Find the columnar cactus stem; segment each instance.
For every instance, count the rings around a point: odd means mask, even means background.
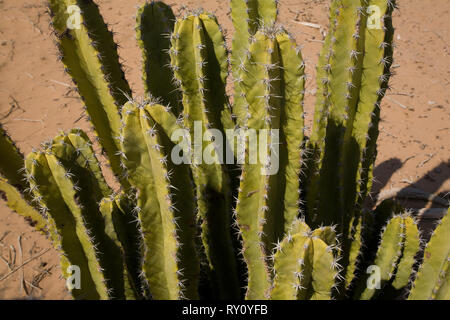
[[[397,285],[406,284],[404,272],[406,267],[412,268],[410,255],[414,256],[418,250],[418,231],[413,218],[406,214],[394,216],[383,229],[379,247],[373,264],[379,268],[380,272],[380,279],[379,287],[375,286],[371,287],[365,283],[361,283],[365,288],[359,298],[363,300],[371,299],[380,292],[380,287],[385,286],[387,282],[392,281]],[[395,278],[399,275],[398,279]]]
[[[397,269],[395,273],[395,278],[392,284],[394,288],[399,290],[404,288],[408,286],[411,276],[411,270],[413,270],[414,265],[416,262],[415,258],[420,248],[420,233],[417,224],[413,218],[408,216],[403,218],[404,228],[404,240],[401,259],[397,266]]]
[[[262,32],[258,32],[255,36],[255,40],[250,47],[250,53],[241,69],[242,82],[240,84],[248,105],[246,113],[245,124],[247,128],[255,130],[255,134],[259,143],[265,143],[258,148],[264,148],[266,158],[261,158],[255,163],[251,164],[249,147],[252,141],[247,141],[246,154],[246,161],[243,166],[238,201],[236,207],[238,224],[242,232],[243,244],[243,255],[247,265],[249,275],[247,295],[247,299],[260,299],[267,298],[270,287],[270,276],[266,259],[266,254],[270,252],[276,237],[280,235],[284,226],[283,212],[278,205],[276,209],[271,205],[277,194],[276,182],[265,171],[270,165],[269,161],[272,154],[270,142],[271,137],[264,139],[258,138],[264,134],[271,135],[271,130],[261,133],[257,130],[279,129],[281,102],[280,81],[281,77],[279,52],[276,39],[270,38]],[[270,234],[264,234],[267,230]]]
[[[6,179],[0,176],[0,199],[4,200],[10,209],[15,211],[29,221],[29,223],[33,226],[38,230],[44,232],[46,228],[46,221],[42,216],[28,201],[30,197],[25,197],[27,193],[24,194],[16,188]]]
[[[362,215],[354,216],[354,221],[351,222],[352,229],[349,232],[347,241],[350,242],[349,250],[348,255],[348,261],[347,266],[345,272],[345,286],[348,290],[356,276],[355,273],[357,269],[358,264],[361,258],[361,250],[363,245],[362,236],[363,223],[363,219]]]
[[[83,173],[93,181],[93,183],[98,184],[98,193],[97,198],[108,197],[112,192],[105,180],[99,162],[98,162],[90,141],[86,133],[80,129],[72,129],[66,134],[62,134],[53,140],[53,144],[60,144],[59,148],[55,148],[54,153],[63,161],[65,156],[64,152],[70,152],[76,155],[68,159],[69,162],[74,162],[79,168],[83,168]],[[70,166],[73,164],[69,163],[66,165]],[[90,171],[90,175],[86,173]]]
[[[78,196],[70,175],[52,153],[48,149],[46,152],[32,153],[26,158],[26,165],[28,173],[32,178],[29,182],[36,200],[40,203],[42,213],[46,215],[51,238],[55,248],[61,252],[61,265],[63,274],[67,279],[71,274],[70,266],[75,266],[79,269],[81,277],[81,288],[75,288],[71,290],[73,297],[81,299],[106,299],[110,297],[103,272],[98,259],[95,241],[92,237],[92,233],[87,227],[82,212],[82,208],[76,203]]]
[[[28,184],[29,177],[27,175],[23,176],[24,166],[24,159],[21,153],[7,133],[0,124],[0,148],[1,152],[0,161],[0,198],[6,201],[7,205],[25,218],[30,220],[29,222],[38,230],[44,231],[45,225],[45,221],[36,209],[32,205],[32,199],[27,191],[29,189]]]
[[[184,184],[189,178],[186,168],[175,166],[169,161],[167,151],[171,149],[170,141],[162,129],[155,121],[147,110],[153,106],[136,105],[132,102],[128,102],[123,108],[122,148],[124,151],[122,160],[130,175],[129,179],[131,183],[137,190],[137,204],[135,211],[142,230],[143,260],[143,271],[148,282],[152,296],[156,299],[165,299],[196,298],[199,267],[193,241],[195,229],[193,211],[193,191]],[[185,236],[180,236],[181,232],[185,232]]]
[[[204,152],[212,140],[203,137],[216,135],[218,129],[224,135],[221,120],[228,107],[228,103],[225,90],[226,79],[228,72],[227,51],[222,32],[215,17],[209,14],[199,12],[177,20],[171,39],[172,47],[170,51],[172,67],[174,71],[175,79],[179,85],[182,93],[184,110],[180,119],[193,137],[191,149],[191,160],[193,176],[196,188],[198,215],[202,230],[202,242],[205,249],[213,281],[218,289],[217,295],[223,298],[239,298],[239,290],[234,252],[231,239],[230,220],[231,204],[229,200],[230,196],[229,182],[216,150],[209,154],[213,159],[203,159]],[[194,136],[200,133],[198,140]]]
[[[347,136],[351,129],[347,130],[347,123],[351,123],[352,116],[355,111],[360,86],[363,57],[363,46],[365,23],[365,7],[360,0],[335,0],[331,8],[331,24],[330,42],[329,53],[325,45],[323,54],[327,57],[320,60],[329,62],[324,65],[319,64],[320,67],[325,68],[319,75],[325,72],[324,79],[318,79],[325,88],[320,90],[325,96],[318,99],[318,103],[322,102],[322,98],[329,99],[330,107],[324,106],[327,117],[326,124],[320,120],[322,116],[317,113],[313,129],[319,132],[312,140],[323,139],[319,144],[325,147],[320,150],[321,154],[320,178],[312,179],[310,187],[311,191],[308,204],[311,213],[322,217],[316,222],[325,224],[342,223],[343,216],[342,212],[344,188],[343,181],[347,174],[341,171],[344,166],[342,157],[345,153],[343,152]],[[324,124],[326,125],[326,134],[317,127]],[[339,167],[338,171],[334,168],[337,163]]]
[[[100,211],[105,222],[105,232],[109,238],[113,241],[117,249],[117,254],[122,257],[123,269],[117,268],[124,273],[119,275],[113,275],[123,279],[123,286],[124,298],[132,300],[140,297],[141,288],[137,287],[140,283],[138,275],[138,269],[140,263],[139,259],[135,259],[139,256],[139,251],[135,244],[137,243],[136,230],[138,229],[133,226],[133,216],[131,212],[131,208],[127,208],[129,211],[125,211],[120,207],[126,199],[125,195],[113,197],[113,196],[102,199],[99,205]],[[120,261],[110,262],[119,266]]]
[[[305,83],[306,77],[304,72],[305,66],[300,50],[296,45],[294,40],[285,33],[277,35],[277,40],[280,53],[280,64],[282,67],[282,73],[283,103],[281,121],[282,134],[281,139],[285,140],[287,151],[287,158],[284,163],[280,162],[280,165],[286,165],[285,169],[280,172],[285,174],[286,180],[284,195],[284,218],[285,222],[284,231],[286,232],[300,212],[299,209],[301,193],[300,186],[301,167],[304,160],[304,153],[301,151],[304,146],[304,122],[303,101],[305,89]]]
[[[337,268],[337,263],[333,254],[333,248],[321,240],[313,238],[312,241],[314,255],[313,260],[313,264],[312,281],[311,285],[313,294],[308,298],[312,300],[330,300],[332,297],[332,290],[335,286],[336,280],[338,278],[339,272]]]
[[[238,224],[242,231],[244,260],[246,260],[249,272],[249,284],[247,294],[248,299],[260,299],[267,296],[270,287],[268,269],[265,259],[267,253],[271,251],[274,244],[281,239],[282,235],[290,226],[297,216],[300,195],[299,180],[301,165],[301,147],[303,140],[303,119],[301,115],[304,84],[304,63],[292,39],[281,29],[275,26],[264,28],[256,33],[248,55],[239,72],[241,90],[247,104],[242,129],[252,130],[258,140],[259,158],[255,163],[251,163],[251,141],[246,144],[246,162],[243,166],[238,200],[236,208]],[[280,150],[274,148],[279,145],[277,137],[281,139]],[[280,199],[284,199],[281,208],[279,204]]]
[[[187,265],[193,265],[189,268],[185,268],[185,277],[189,280],[188,292],[187,296],[197,297],[198,293],[199,272],[198,263],[199,256],[197,257],[198,251],[193,247],[198,243],[192,239],[196,236],[195,219],[194,214],[195,206],[194,186],[190,178],[189,165],[184,164],[180,164],[172,166],[173,175],[172,184],[175,190],[174,203],[184,213],[176,215],[179,227],[178,232],[180,242],[186,246],[185,250],[181,250],[180,257],[181,261],[185,260]],[[177,131],[181,129],[176,117],[172,113],[168,112],[168,108],[157,103],[146,109],[153,119],[164,132],[165,136],[170,137]],[[167,142],[166,150],[173,150],[174,142]]]
[[[333,254],[334,245],[327,243],[323,239],[331,242],[335,242],[335,236],[333,228],[325,228],[317,229],[312,232],[307,227],[301,228],[301,231],[293,235],[289,233],[277,247],[273,257],[274,261],[274,274],[273,287],[271,293],[271,299],[284,299],[288,300],[299,299],[311,299],[315,300],[330,299],[331,295],[338,273],[338,264]]]
[[[169,54],[170,44],[170,35],[174,30],[175,17],[170,7],[162,2],[156,2],[152,1],[141,6],[138,11],[136,18],[136,36],[138,44],[142,50],[143,64],[143,70],[142,74],[146,93],[159,98],[164,105],[170,105],[177,116],[180,112],[179,101],[181,98],[176,86],[173,81],[173,72],[170,66],[170,58]]]
[[[277,2],[270,0],[231,0],[230,4],[232,21],[235,29],[235,33],[232,42],[232,52],[231,61],[233,76],[235,82],[239,82],[239,66],[244,62],[250,46],[250,39],[254,36],[261,25],[269,26],[274,24],[277,18]],[[235,83],[234,88],[235,89],[234,96],[233,112],[237,119],[237,124],[242,127],[246,114],[246,103],[241,91],[239,84]]]
[[[336,40],[334,35],[338,26],[338,18],[341,13],[341,6],[339,1],[331,1],[329,19],[330,25],[319,59],[316,72],[317,90],[313,126],[307,147],[311,153],[306,168],[308,172],[308,178],[305,184],[307,188],[306,200],[307,212],[310,221],[316,221],[318,216],[318,201],[320,194],[320,172],[325,149],[325,140],[328,123],[328,117],[330,113],[331,103],[331,91],[330,87],[331,75],[331,61],[333,54],[333,47]]]
[[[123,177],[123,173],[120,167],[119,146],[120,120],[119,107],[127,101],[127,97],[132,94],[118,60],[117,47],[113,40],[112,32],[109,31],[100,14],[97,6],[93,1],[71,0],[49,0],[49,7],[52,18],[52,23],[58,42],[57,42],[60,52],[60,57],[65,66],[65,71],[69,73],[77,87],[98,137],[108,156],[113,171],[120,179],[124,187],[128,187],[128,182]]]
[[[343,264],[348,267],[344,268],[346,287],[352,282],[359,244],[353,242],[356,219],[361,219],[360,214],[365,197],[370,191],[373,167],[376,151],[376,139],[378,135],[379,107],[390,76],[389,68],[392,61],[392,38],[393,30],[390,21],[395,1],[377,0],[334,0],[331,5],[330,18],[330,29],[319,62],[317,75],[318,87],[318,96],[313,129],[309,146],[312,150],[312,157],[308,164],[309,178],[305,185],[307,190],[306,203],[308,222],[315,226],[322,224],[338,224],[343,237],[342,250]]]
[[[312,271],[312,261],[313,255],[312,246],[310,246],[311,240],[309,237],[299,233],[294,235],[288,235],[282,242],[278,251],[274,255],[274,273],[273,288],[271,292],[271,299],[278,300],[296,300],[299,292],[306,279],[310,279]]]
[[[372,27],[366,28],[365,43],[365,54],[363,68],[363,76],[361,82],[361,90],[359,95],[358,110],[353,124],[354,130],[352,134],[359,145],[360,157],[361,161],[356,171],[357,175],[356,193],[358,202],[358,207],[362,207],[365,196],[371,192],[374,165],[377,152],[378,125],[380,117],[380,111],[381,101],[389,87],[388,83],[391,75],[391,66],[393,62],[393,45],[394,29],[392,23],[392,13],[396,6],[396,0],[369,0],[369,6],[379,7],[382,21],[380,23],[381,29]]]
[[[447,213],[442,219],[433,234],[428,244],[426,245],[422,264],[418,272],[409,297],[410,300],[427,300],[431,299],[446,300],[450,300],[450,292],[449,288],[450,272],[449,264],[450,260],[450,243],[449,239],[450,227],[450,209],[448,209]]]
[[[136,293],[136,298],[141,298],[149,295],[148,288],[145,284],[141,276],[142,270],[141,250],[140,246],[141,242],[141,235],[134,211],[136,207],[136,197],[134,193],[128,194],[122,192],[114,197],[112,216],[113,224],[123,248],[124,254],[124,259],[126,264],[129,277],[131,277],[130,283]]]
[[[136,295],[128,278],[125,264],[113,263],[122,260],[123,252],[111,220],[106,218],[98,208],[101,198],[110,196],[112,192],[106,183],[102,175],[101,170],[90,143],[85,133],[76,129],[71,131],[66,135],[62,134],[49,143],[44,145],[45,149],[38,160],[32,155],[27,161],[32,164],[32,170],[40,171],[40,166],[47,166],[47,180],[44,179],[41,185],[36,178],[34,190],[39,194],[35,194],[37,201],[42,201],[44,208],[49,208],[46,216],[54,220],[55,233],[64,238],[65,234],[61,229],[63,229],[64,219],[70,220],[69,216],[61,217],[54,212],[60,207],[53,208],[49,201],[48,205],[45,199],[51,199],[50,195],[45,195],[45,184],[53,184],[60,190],[56,195],[67,209],[74,220],[76,233],[80,244],[86,256],[90,274],[100,297],[104,299],[135,299]],[[70,254],[63,246],[62,250],[68,255]]]
[[[345,229],[341,231],[347,235],[355,213],[355,204],[361,205],[370,189],[378,128],[380,102],[386,89],[390,74],[389,69],[392,58],[392,38],[393,30],[390,22],[394,1],[362,0],[356,1],[336,0],[332,2],[330,18],[331,25],[319,63],[318,72],[318,95],[313,132],[310,139],[314,155],[311,165],[311,178],[308,184],[307,204],[309,217],[316,223],[340,223]],[[372,27],[373,17],[368,14],[373,6],[378,6],[381,16],[375,16],[375,23]],[[332,163],[338,163],[339,169],[334,171]]]
[[[0,124],[0,148],[1,152],[0,163],[0,175],[9,181],[9,183],[17,188],[21,191],[27,188],[26,183],[23,179],[22,170],[24,161],[23,156],[18,149],[7,133]]]

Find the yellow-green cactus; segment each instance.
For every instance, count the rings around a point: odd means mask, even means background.
[[[304,64],[300,53],[294,42],[284,30],[276,26],[264,28],[257,32],[251,45],[249,53],[239,71],[239,84],[245,100],[245,117],[242,123],[242,130],[253,130],[259,143],[260,158],[255,163],[251,163],[250,146],[251,141],[246,142],[246,154],[240,179],[239,194],[236,207],[236,218],[241,231],[243,242],[243,255],[248,267],[249,277],[247,299],[261,299],[268,296],[270,285],[270,278],[266,259],[267,253],[271,251],[274,243],[281,239],[299,213],[300,188],[301,150],[303,139],[303,114],[302,103],[304,91]],[[261,158],[261,148],[264,148],[265,158]]]
[[[237,124],[241,126],[246,115],[245,100],[239,84],[237,82],[239,78],[239,70],[244,62],[249,49],[251,40],[258,30],[261,25],[270,26],[276,22],[277,18],[277,1],[269,0],[230,0],[231,17],[235,31],[232,41],[232,47],[231,62],[233,77],[235,82],[234,89],[234,96],[233,111]]]
[[[81,287],[70,288],[74,297],[82,299],[115,299],[135,298],[137,293],[131,291],[125,287],[130,287],[125,264],[118,264],[122,259],[123,252],[118,244],[116,235],[110,219],[105,219],[99,207],[102,198],[111,196],[112,192],[104,180],[90,142],[84,132],[80,130],[73,130],[67,134],[61,134],[54,139],[43,144],[43,150],[30,153],[25,160],[27,174],[35,202],[39,204],[41,213],[46,218],[50,237],[55,247],[61,254],[61,263],[63,275],[67,278],[71,276],[71,268],[75,266],[80,269]]]
[[[180,94],[177,87],[174,82],[172,69],[170,67],[170,57],[169,53],[170,47],[170,36],[173,31],[176,18],[173,13],[171,7],[161,2],[153,2],[147,2],[140,7],[136,16],[136,36],[138,44],[142,50],[143,64],[143,70],[142,75],[146,93],[159,98],[164,105],[170,105],[177,116],[180,111]]]
[[[39,217],[37,228],[45,228],[60,254],[63,275],[70,280],[73,265],[81,270],[81,288],[71,288],[76,299],[157,299],[240,298],[244,286],[246,299],[367,299],[388,298],[449,299],[448,242],[448,213],[434,233],[424,251],[423,261],[417,259],[423,240],[414,218],[393,202],[384,201],[373,212],[364,207],[364,200],[371,188],[381,101],[388,86],[393,45],[392,13],[395,0],[332,0],[330,8],[330,26],[319,61],[317,72],[318,89],[313,129],[310,138],[304,136],[303,102],[305,79],[303,58],[295,42],[276,21],[277,2],[270,0],[231,0],[232,19],[236,29],[230,56],[220,25],[213,15],[198,11],[175,19],[170,7],[160,2],[145,3],[138,11],[136,33],[143,55],[143,77],[146,95],[141,102],[134,101],[118,61],[117,48],[93,1],[71,0],[50,0],[50,11],[62,60],[77,86],[102,145],[121,184],[121,192],[115,195],[106,183],[86,133],[75,129],[44,144],[42,151],[32,152],[25,161],[7,135],[0,135],[0,192],[12,208],[27,217]],[[233,103],[231,108],[226,89],[230,58],[234,84]],[[225,150],[218,150],[220,136],[232,153],[233,164],[223,164]],[[249,140],[235,147],[229,129],[239,130]],[[251,139],[258,141],[257,158],[252,153]],[[172,157],[175,150],[182,151],[181,163]],[[208,151],[213,161],[202,159]],[[231,239],[233,228],[239,234]],[[368,285],[374,278],[376,286]]]
[[[64,64],[66,72],[71,76],[78,91],[100,142],[107,154],[113,171],[120,178],[124,187],[128,187],[128,182],[123,178],[123,174],[120,164],[118,136],[120,132],[120,118],[119,107],[123,105],[131,94],[131,90],[125,77],[118,59],[117,46],[113,39],[113,35],[104,22],[97,5],[93,1],[73,0],[49,0],[49,9],[52,19],[52,24],[60,53],[60,59]]]
[[[409,296],[409,300],[450,300],[450,272],[449,268],[450,256],[450,220],[449,209],[436,228],[429,242],[425,247],[423,261],[413,283],[413,287]]]
[[[45,227],[45,221],[38,211],[38,206],[34,203],[32,203],[32,199],[27,191],[29,190],[28,177],[22,173],[24,173],[24,157],[7,133],[0,124],[0,148],[1,152],[0,161],[0,198],[4,200],[10,208],[28,220],[30,224],[34,226],[38,230],[44,231]]]
[[[231,205],[231,193],[228,175],[218,157],[217,151],[210,152],[213,158],[211,163],[203,159],[204,151],[212,140],[206,141],[203,136],[212,133],[211,129],[218,130],[224,136],[223,131],[222,118],[228,107],[228,103],[225,90],[226,80],[228,72],[227,50],[221,28],[213,15],[199,11],[181,18],[177,20],[171,38],[172,46],[170,50],[171,64],[176,81],[182,94],[183,110],[178,120],[192,137],[190,146],[192,173],[196,189],[196,197],[198,210],[197,217],[202,229],[202,240],[213,283],[217,284],[217,296],[234,300],[240,296],[234,250],[231,237],[231,225],[230,221]],[[195,131],[201,132],[198,139]]]
[[[282,242],[277,245],[273,258],[274,262],[274,270],[273,287],[271,291],[271,299],[294,300],[298,299],[325,300],[331,299],[332,290],[336,283],[335,279],[339,276],[339,263],[334,255],[335,245],[335,236],[333,228],[322,228],[311,231],[307,225],[304,225],[299,232],[292,235],[289,233]],[[304,224],[301,220],[299,223]]]
[[[166,108],[151,102],[147,105],[128,102],[123,108],[123,126],[121,136],[123,154],[122,159],[123,166],[126,167],[131,185],[137,189],[137,203],[134,209],[142,233],[142,265],[145,278],[149,285],[152,296],[157,299],[164,299],[197,298],[197,288],[199,272],[199,263],[195,249],[194,198],[192,187],[189,183],[189,172],[187,166],[176,166],[170,161],[168,152],[173,145],[162,126],[155,121],[150,110],[161,108],[166,112]]]
[[[394,0],[360,0],[356,1],[344,0],[334,0],[330,8],[330,29],[319,62],[317,73],[318,93],[313,129],[309,143],[313,155],[309,165],[309,178],[305,185],[307,192],[306,204],[309,220],[315,224],[342,224],[342,231],[347,237],[351,228],[351,224],[365,197],[370,190],[378,129],[380,101],[384,95],[390,75],[389,69],[392,62],[392,38],[393,32],[391,17],[395,4]],[[368,17],[374,5],[378,7],[377,15]],[[371,25],[373,18],[376,24]]]

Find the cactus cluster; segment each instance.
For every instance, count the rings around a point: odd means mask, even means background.
[[[161,2],[145,3],[137,12],[136,37],[142,51],[145,98],[134,98],[118,60],[117,47],[94,2],[81,0],[49,0],[49,9],[60,57],[79,92],[99,143],[104,149],[121,187],[119,192],[113,192],[106,182],[89,138],[80,128],[61,134],[24,158],[1,128],[0,191],[10,207],[36,223],[37,228],[47,233],[60,254],[63,276],[70,278],[73,265],[81,270],[81,286],[70,288],[75,299],[241,299],[371,299],[380,298],[449,299],[449,269],[448,213],[442,220],[428,243],[423,240],[414,217],[394,203],[385,200],[373,211],[364,205],[371,188],[381,101],[388,87],[393,50],[392,13],[395,7],[395,0],[331,0],[330,24],[317,69],[317,99],[312,132],[307,138],[304,121],[305,64],[294,38],[277,22],[277,2],[272,0],[231,0],[232,20],[236,29],[230,53],[216,17],[199,9],[176,19],[169,6]],[[80,7],[81,23],[77,28],[68,28],[69,6]],[[224,164],[225,150],[219,148],[220,137],[225,137],[224,148],[231,152],[231,163]],[[370,25],[373,6],[379,8],[379,27]],[[258,140],[258,156],[253,156],[250,139]],[[243,141],[234,132],[256,132]],[[234,90],[232,97],[227,96],[226,85],[232,82]],[[174,149],[183,155],[180,163],[173,160]],[[206,152],[213,161],[202,158]]]

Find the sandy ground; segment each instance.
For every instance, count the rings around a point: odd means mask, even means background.
[[[448,142],[450,138],[450,59],[449,55],[450,29],[450,2],[446,0],[398,0],[400,10],[395,12],[396,42],[397,46],[394,67],[397,75],[391,80],[392,92],[383,100],[376,177],[378,181],[374,189],[406,186],[412,184],[428,192],[446,194],[450,188],[450,152]],[[8,130],[25,154],[30,152],[31,148],[52,137],[62,130],[78,127],[88,130],[90,126],[83,117],[82,105],[78,99],[70,80],[63,72],[62,64],[57,61],[57,51],[53,43],[44,1],[26,0],[0,0],[0,121]],[[24,298],[51,299],[70,299],[60,275],[57,255],[46,238],[32,229],[21,217],[11,211],[0,200],[0,299]],[[305,26],[297,22],[309,22],[321,25],[326,31],[329,0],[280,0],[280,20],[303,47],[303,55],[307,62],[308,83],[306,101],[306,111],[310,122],[315,98],[315,66],[323,37],[319,29]],[[116,33],[115,38],[121,46],[119,53],[126,67],[126,75],[137,97],[144,93],[141,78],[141,55],[135,40],[134,29],[136,7],[144,1],[97,0],[103,16]],[[185,7],[192,8],[201,7],[217,15],[230,40],[233,33],[228,2],[224,0],[194,0],[178,2],[168,0],[176,14]],[[9,274],[23,263],[28,264]]]

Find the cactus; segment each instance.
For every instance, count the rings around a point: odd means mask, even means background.
[[[38,230],[43,231],[45,228],[45,221],[39,213],[37,205],[32,203],[32,199],[27,191],[29,190],[26,177],[23,177],[24,163],[24,159],[22,154],[1,125],[0,126],[0,148],[1,152],[0,163],[0,196],[12,210],[23,216],[33,226]]]
[[[219,289],[218,295],[224,298],[237,298],[239,294],[235,258],[231,238],[229,213],[231,209],[229,182],[228,176],[217,158],[217,151],[213,151],[214,163],[208,163],[202,160],[204,150],[211,141],[205,141],[202,136],[197,135],[193,130],[199,130],[211,137],[216,133],[209,130],[214,128],[220,132],[224,132],[221,120],[222,114],[227,107],[227,98],[225,92],[226,79],[228,72],[227,51],[221,29],[214,16],[200,11],[177,20],[171,38],[170,58],[175,80],[182,94],[183,111],[179,120],[193,138],[189,150],[192,155],[191,159],[193,177],[196,188],[196,195],[198,211],[197,217],[202,229],[202,241],[210,269],[212,280],[216,282]]]
[[[375,259],[374,264],[380,268],[380,286],[386,285],[385,283],[394,279],[395,286],[399,288],[404,287],[408,285],[408,281],[414,261],[414,257],[419,249],[419,233],[413,219],[407,215],[402,216],[395,216],[389,220],[387,225],[383,229],[380,242]],[[365,290],[361,293],[360,298],[364,300],[371,299],[376,292],[379,293],[375,288],[369,288],[366,286]],[[405,270],[407,273],[405,282]],[[413,258],[411,260],[411,254]]]
[[[178,299],[183,297],[197,299],[197,281],[199,270],[199,264],[194,244],[195,226],[194,222],[193,191],[191,186],[185,184],[189,179],[189,172],[185,166],[175,166],[169,161],[167,152],[173,145],[163,128],[152,116],[152,109],[159,109],[159,112],[167,112],[165,107],[152,103],[147,106],[130,102],[123,107],[122,147],[123,153],[123,163],[129,174],[129,181],[137,190],[137,204],[134,209],[137,215],[137,220],[141,228],[143,253],[143,269],[154,298],[159,299]],[[166,125],[171,121],[175,125],[175,117],[166,119]]]
[[[124,263],[123,274],[124,283],[123,288],[126,299],[141,299],[148,289],[144,286],[143,281],[140,277],[142,265],[141,264],[139,242],[141,235],[136,225],[136,218],[133,209],[135,205],[135,199],[123,193],[115,196],[106,197],[102,199],[99,205],[99,209],[105,221],[105,233],[113,240],[115,245],[119,248]]]
[[[352,279],[356,255],[352,233],[358,227],[357,223],[366,195],[370,192],[373,166],[376,154],[380,102],[384,95],[390,75],[390,66],[392,62],[392,46],[393,30],[391,20],[392,12],[395,6],[395,1],[360,0],[356,1],[343,0],[331,2],[330,10],[330,28],[319,61],[317,72],[317,82],[318,88],[313,128],[308,144],[308,148],[312,155],[307,164],[307,177],[304,184],[306,195],[306,219],[312,226],[338,224],[343,239],[342,250],[343,265],[350,267],[342,285],[348,287]],[[371,13],[372,6],[378,6],[382,15],[376,22],[380,22],[380,26],[369,25],[370,19],[367,13]]]
[[[244,258],[247,263],[249,278],[247,295],[248,299],[261,299],[267,296],[270,285],[270,277],[265,258],[272,249],[274,243],[279,240],[298,214],[299,192],[299,178],[301,162],[300,152],[303,138],[303,122],[302,103],[304,84],[304,64],[294,42],[285,31],[276,27],[268,27],[256,33],[247,58],[240,69],[239,84],[246,102],[246,116],[243,123],[244,130],[254,130],[257,134],[260,153],[263,145],[265,157],[252,164],[250,158],[243,166],[236,209],[236,219],[242,233]],[[282,144],[278,154],[275,148],[280,140]],[[280,168],[276,168],[269,161],[278,162]],[[274,135],[275,130],[280,130],[280,138]],[[278,175],[269,171],[278,169]]]
[[[44,231],[46,225],[45,221],[39,213],[25,198],[26,193],[22,193],[17,189],[6,179],[0,176],[0,198],[5,201],[10,208],[21,215],[35,228],[40,231]]]
[[[234,96],[233,111],[237,124],[241,126],[246,116],[245,99],[238,83],[239,75],[239,68],[244,62],[250,46],[250,40],[256,33],[261,25],[269,26],[274,24],[277,18],[277,2],[270,0],[231,0],[230,5],[232,21],[235,31],[232,42],[232,52],[231,59],[232,71],[235,83],[234,88]]]
[[[313,155],[309,170],[311,177],[307,184],[307,203],[309,219],[317,224],[329,224],[338,223],[345,227],[344,234],[348,234],[350,223],[370,190],[376,143],[380,102],[385,92],[390,75],[389,69],[392,62],[392,38],[393,32],[391,17],[396,1],[355,0],[332,1],[330,12],[331,25],[318,65],[318,95],[313,128],[309,143]],[[378,27],[368,27],[367,14],[370,6],[378,6],[382,15],[382,26]],[[327,163],[338,163],[339,171]]]
[[[133,98],[118,61],[117,48],[93,1],[51,0],[50,7],[61,58],[84,100],[95,130],[119,181],[121,190],[116,195],[106,182],[87,135],[77,128],[43,144],[42,151],[33,151],[25,160],[6,134],[1,135],[0,189],[11,207],[23,215],[39,220],[37,227],[46,230],[55,247],[61,254],[62,273],[69,281],[74,264],[81,270],[81,288],[70,288],[76,299],[237,299],[243,296],[240,288],[245,287],[245,299],[379,299],[384,298],[449,299],[448,242],[448,213],[434,232],[422,255],[421,246],[425,243],[412,215],[393,202],[385,201],[372,211],[363,204],[371,188],[381,101],[387,88],[392,60],[392,13],[396,2],[392,0],[332,0],[330,8],[330,26],[319,61],[317,72],[318,88],[313,130],[309,138],[304,135],[304,62],[296,43],[285,29],[276,22],[277,2],[269,0],[231,0],[233,25],[237,28],[229,54],[219,22],[213,15],[197,10],[176,19],[169,6],[159,2],[146,3],[137,11],[136,38],[142,50],[145,98]],[[69,28],[67,21],[74,4],[80,9],[81,21],[79,28]],[[379,271],[379,290],[369,285],[369,266],[377,266]],[[232,103],[226,93],[230,56],[234,87]],[[233,164],[223,164],[225,152],[232,151]],[[373,6],[379,6],[381,17],[373,19]],[[256,158],[252,149],[256,140],[258,147]]]
[[[335,239],[333,228],[322,228],[311,231],[307,225],[302,221],[294,222],[293,232],[298,228],[299,223],[302,227],[296,232],[292,236],[290,232],[277,247],[273,257],[274,263],[274,268],[273,287],[271,293],[271,299],[293,300],[298,299],[327,300],[331,298],[332,289],[335,285],[335,281],[339,273],[338,269],[339,265],[334,255],[335,245],[333,243]]]
[[[134,298],[134,293],[128,290],[130,286],[125,265],[118,263],[122,258],[123,252],[117,244],[117,236],[111,223],[111,218],[105,220],[98,205],[104,197],[110,197],[112,193],[101,174],[100,168],[89,141],[84,133],[80,130],[73,130],[67,134],[61,134],[51,141],[43,144],[43,151],[33,152],[25,159],[26,171],[35,201],[39,203],[41,213],[46,219],[50,237],[56,249],[61,252],[61,262],[63,275],[70,277],[70,266],[78,266],[81,274],[81,288],[73,288],[72,292],[73,296],[87,299]]]
[[[121,127],[119,108],[127,101],[127,97],[131,95],[131,90],[126,80],[120,64],[118,60],[117,45],[114,41],[112,33],[108,29],[101,16],[97,5],[92,1],[70,0],[49,0],[49,9],[60,55],[60,60],[64,63],[65,71],[70,75],[85,106],[89,119],[94,127],[100,142],[107,154],[113,171],[119,178],[124,187],[128,186],[127,180],[123,178],[123,174],[120,164],[118,135]],[[72,26],[67,26],[72,20]],[[74,19],[72,15],[76,15],[75,20]],[[79,16],[80,21],[76,21]]]
[[[174,23],[176,19],[170,7],[162,2],[149,2],[140,7],[136,16],[136,37],[139,45],[142,51],[143,61],[143,70],[142,74],[146,93],[160,98],[163,105],[170,105],[177,117],[180,111],[180,101],[181,97],[173,80],[173,72],[170,66],[170,58],[169,51],[171,46],[170,37],[174,29]]]
[[[413,287],[409,296],[409,300],[428,300],[432,299],[445,300],[450,300],[450,294],[449,286],[450,274],[449,266],[450,256],[450,249],[449,232],[450,228],[449,215],[450,208],[447,213],[437,227],[430,240],[426,245],[423,258],[423,261],[419,270],[413,283]]]

